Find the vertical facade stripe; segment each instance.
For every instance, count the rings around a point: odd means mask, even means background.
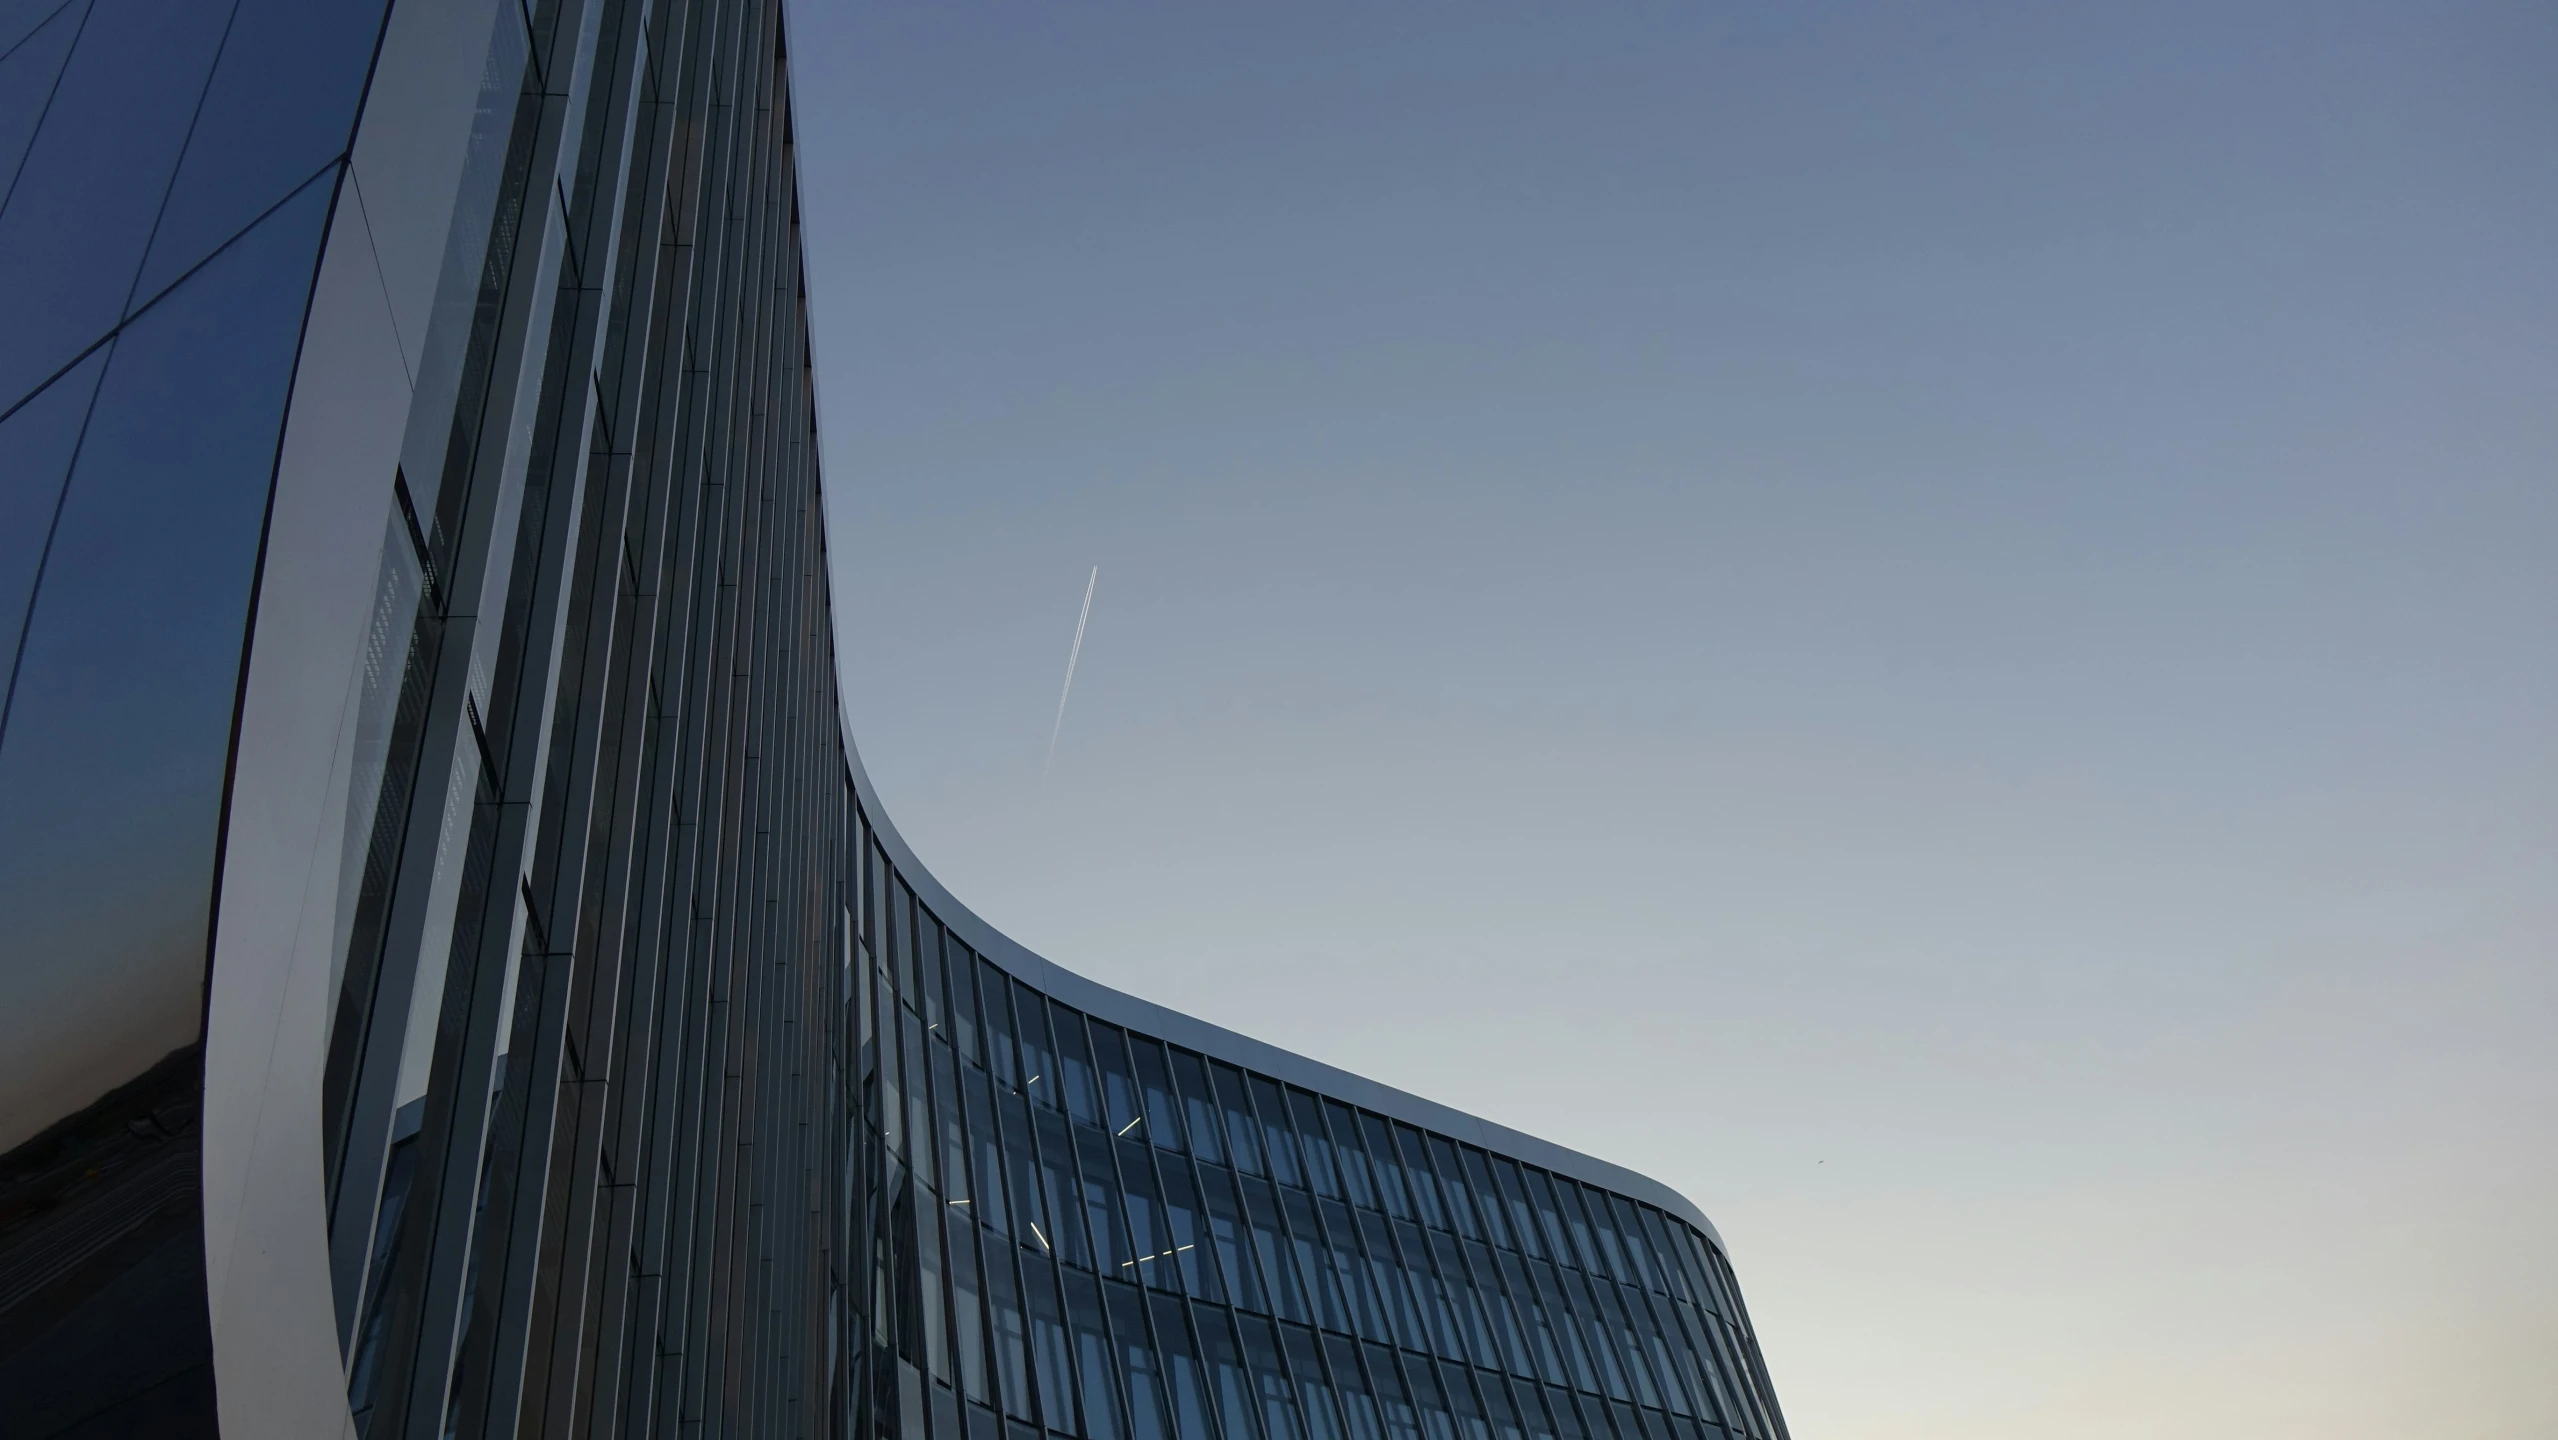
[[[220,621],[248,654],[220,847],[205,1036],[23,1143],[0,1178],[0,1398],[47,1357],[44,1324],[155,1275],[182,1299],[165,1381],[43,1390],[39,1434],[118,1424],[289,1437],[680,1437],[715,1440],[1787,1440],[1720,1235],[1659,1183],[1105,989],[1033,955],[952,900],[887,821],[844,726],[820,464],[785,23],[779,0],[398,0],[345,43],[335,166],[360,179],[286,287],[308,333],[275,443],[272,535],[251,608]],[[429,218],[446,233],[375,233],[364,216]],[[222,1194],[194,1239],[199,1168]]]

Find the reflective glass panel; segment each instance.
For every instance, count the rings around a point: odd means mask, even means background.
[[[159,221],[135,293],[146,300],[346,150],[385,11],[385,0],[240,0]]]
[[[230,6],[189,0],[98,0],[52,94],[0,214],[0,277],[45,277],[45,283],[0,284],[0,408],[13,404],[111,329],[122,316],[227,22]]]
[[[1297,1325],[1283,1324],[1278,1327],[1286,1360],[1296,1385],[1307,1433],[1314,1440],[1341,1440],[1342,1424],[1330,1380],[1320,1354],[1320,1341],[1314,1333]]]
[[[1236,1315],[1236,1328],[1241,1338],[1266,1440],[1303,1440],[1305,1433],[1293,1387],[1289,1379],[1272,1324],[1252,1315]]]
[[[4,203],[86,14],[88,0],[74,0],[66,5],[37,2],[14,5],[0,20],[0,96],[0,206]]]
[[[1029,1330],[1018,1290],[1013,1247],[990,1240],[985,1247],[985,1286],[991,1342],[992,1372],[1004,1410],[1016,1419],[1035,1419],[1029,1375]]]
[[[960,1058],[972,1064],[982,1064],[984,1057],[980,1048],[977,1019],[978,1010],[975,981],[977,969],[975,956],[954,934],[945,934],[945,971],[950,994],[951,1012],[948,1028]]]
[[[1233,1320],[1221,1307],[1205,1306],[1194,1309],[1203,1366],[1212,1393],[1223,1440],[1265,1440],[1260,1433],[1251,1378],[1232,1328]]]
[[[1287,1092],[1288,1107],[1298,1141],[1308,1183],[1319,1196],[1338,1197],[1342,1192],[1319,1101],[1308,1093],[1291,1087]]]
[[[1017,1035],[1021,1052],[1022,1090],[1034,1103],[1053,1109],[1059,1105],[1062,1086],[1043,999],[1029,987],[1016,983],[1013,989]]]
[[[1100,1090],[1086,1037],[1085,1018],[1078,1012],[1052,1004],[1049,1010],[1060,1064],[1063,1096],[1069,1116],[1079,1125],[1099,1125],[1102,1117]]]
[[[1206,1068],[1195,1053],[1174,1047],[1169,1051],[1174,1080],[1184,1108],[1188,1143],[1203,1161],[1221,1162],[1226,1158],[1222,1136],[1224,1127],[1208,1084]]]
[[[1127,1432],[1120,1403],[1113,1350],[1102,1312],[1098,1283],[1089,1275],[1068,1269],[1063,1277],[1085,1423],[1084,1433],[1091,1440],[1118,1440]]]
[[[1225,1118],[1225,1135],[1230,1161],[1244,1174],[1257,1175],[1263,1173],[1260,1128],[1255,1120],[1244,1074],[1234,1067],[1218,1062],[1210,1065],[1216,1101]]]
[[[1142,1101],[1128,1055],[1124,1032],[1108,1024],[1094,1023],[1089,1026],[1097,1069],[1101,1080],[1104,1105],[1102,1122],[1115,1136],[1145,1138],[1137,1133],[1145,1121]]]
[[[1379,1203],[1356,1117],[1350,1109],[1336,1101],[1326,1101],[1323,1107],[1327,1129],[1332,1136],[1346,1196],[1353,1205],[1371,1209]]]
[[[1147,1036],[1129,1035],[1130,1052],[1141,1092],[1145,1122],[1139,1134],[1159,1147],[1177,1152],[1186,1149],[1182,1111],[1174,1096],[1162,1045]]]
[[[4,693],[15,665],[22,628],[40,560],[50,538],[66,478],[109,352],[103,348],[38,393],[0,423],[0,693]]]
[[[1118,1379],[1127,1396],[1130,1440],[1168,1440],[1163,1367],[1149,1327],[1143,1291],[1115,1279],[1102,1285],[1121,1361]]]
[[[1017,1087],[1024,1072],[1018,1069],[1013,1037],[1014,1029],[1009,983],[1001,970],[981,959],[978,966],[978,984],[986,1027],[986,1062],[997,1084],[1008,1089]]]
[[[33,593],[13,684],[0,719],[0,903],[14,960],[0,969],[1,1150],[196,1040],[201,1010],[216,836],[255,560],[327,192],[315,186],[129,329],[107,366]]]
[[[1285,1098],[1276,1082],[1256,1074],[1250,1077],[1252,1107],[1258,1114],[1266,1158],[1273,1178],[1286,1185],[1301,1185],[1303,1181],[1294,1141],[1290,1133]]]

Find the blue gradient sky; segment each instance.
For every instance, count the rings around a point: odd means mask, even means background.
[[[868,765],[903,831],[955,892],[1030,946],[1106,982],[1658,1175],[1697,1199],[1726,1231],[1797,1434],[1814,1437],[2533,1437],[2558,1425],[2558,258],[2558,11],[2544,4],[2028,6],[1302,3],[796,6],[793,54],[848,703]],[[1102,575],[1053,773],[1038,776],[1080,593]]]

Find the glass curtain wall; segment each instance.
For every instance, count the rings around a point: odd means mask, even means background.
[[[781,10],[772,0],[538,0],[496,4],[446,257],[395,470],[354,733],[359,751],[343,836],[342,944],[319,1109],[336,1329],[353,1429],[370,1440],[513,1435],[837,1435],[848,1424],[846,1250],[855,1212],[846,1066],[851,822],[833,662]],[[946,1327],[953,1281],[935,1229],[911,1256]]]
[[[1730,1268],[1712,1241],[1661,1209],[1124,1028],[1057,1002],[973,951],[923,904],[865,830],[858,849],[852,1030],[857,1034],[866,1298],[862,1433],[950,1440],[1030,1440],[1044,1432],[1097,1440],[1777,1440],[1785,1435]]]
[[[216,1422],[202,1221],[202,1018],[230,743],[265,519],[307,309],[386,7],[385,0],[38,0],[0,5],[0,1431],[206,1435]]]
[[[1065,1003],[977,947],[1010,945],[940,896],[871,809],[841,723],[800,242],[786,34],[780,0],[373,0],[37,0],[0,18],[0,914],[0,1430],[207,1435],[222,1415],[312,1414],[368,1440],[661,1434],[935,1440],[1780,1440],[1786,1434],[1720,1242],[1676,1213],[1477,1142],[1306,1087],[1308,1073],[1177,1042]],[[363,234],[387,299],[404,254],[420,278],[375,472],[326,476],[368,494],[346,593],[375,576],[348,692],[317,849],[228,834],[243,721],[279,446],[288,451],[314,288],[357,215],[436,214],[431,234]],[[310,1059],[274,1084],[311,1157],[309,1262],[276,1329],[308,1339],[309,1367],[223,1370],[209,1319],[202,1176],[204,1149],[206,997],[236,975],[213,909],[224,862],[252,855],[278,876],[335,875],[287,899],[316,952],[309,1011],[277,1016],[256,1050]],[[448,78],[457,158],[443,170],[363,147],[367,90],[395,58]],[[432,5],[454,45],[394,56],[388,41]],[[220,1252],[231,1269],[284,1263],[246,1242]],[[252,1372],[326,1392],[253,1395]]]

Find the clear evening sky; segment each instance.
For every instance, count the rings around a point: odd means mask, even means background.
[[[2514,4],[1853,5],[1667,1],[803,4],[792,41],[840,628],[854,730],[895,820],[952,891],[1035,950],[1111,984],[1656,1175],[1696,1199],[1728,1236],[1780,1394],[1803,1440],[2447,1437],[2540,1440],[2558,1432],[2558,87],[2558,7]],[[1101,574],[1053,769],[1039,772],[1087,573]]]

